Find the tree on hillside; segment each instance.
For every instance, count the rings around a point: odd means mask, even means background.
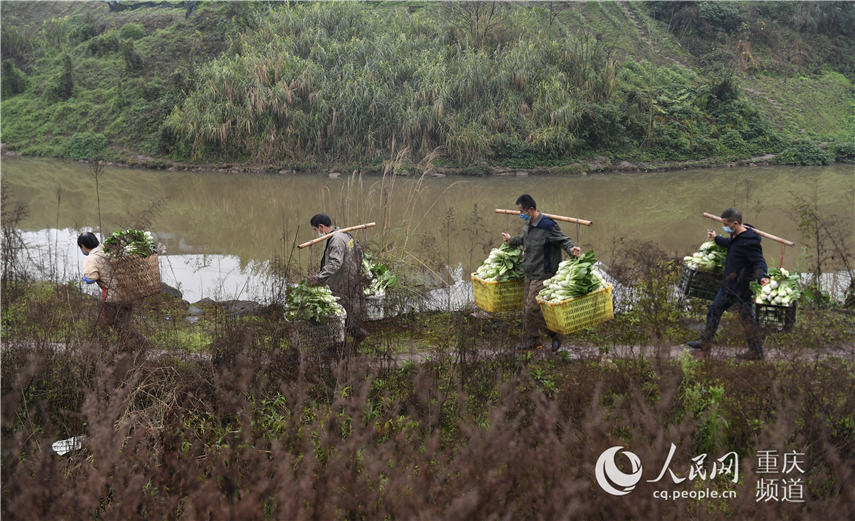
[[[465,35],[468,39],[471,46],[478,48],[486,44],[493,32],[501,26],[500,10],[504,7],[494,0],[493,2],[448,2],[443,5],[443,10],[446,20],[460,33],[458,37]]]
[[[58,78],[55,88],[55,93],[58,98],[62,100],[68,100],[73,94],[73,89],[74,85],[73,78],[73,66],[71,58],[68,54],[64,54],[62,59],[63,69]]]

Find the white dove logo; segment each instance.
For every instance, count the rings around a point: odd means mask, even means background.
[[[639,457],[635,454],[629,451],[623,451],[623,453],[631,463],[632,472],[628,474],[619,470],[615,463],[615,458],[617,453],[621,452],[622,446],[614,446],[604,451],[597,460],[595,470],[596,479],[601,488],[610,494],[619,496],[627,494],[634,489],[636,484],[641,480],[642,474],[642,466]]]

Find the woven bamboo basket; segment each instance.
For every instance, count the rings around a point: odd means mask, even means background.
[[[346,312],[342,310],[341,314],[331,316],[320,323],[304,320],[293,321],[288,331],[288,335],[291,346],[302,349],[314,348],[320,350],[326,350],[343,344],[345,337]]]
[[[161,280],[157,253],[146,257],[136,255],[130,256],[109,258],[109,262],[113,270],[113,277],[117,288],[116,295],[124,302],[131,302],[161,292]]]

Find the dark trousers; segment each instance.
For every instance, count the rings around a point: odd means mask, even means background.
[[[130,320],[132,312],[132,306],[129,304],[119,304],[105,301],[109,290],[105,288],[101,288],[102,292],[102,298],[101,317],[106,325],[113,328],[125,326]]]
[[[753,309],[753,299],[751,293],[739,294],[722,286],[708,309],[705,329],[702,335],[702,340],[706,343],[712,342],[718,328],[723,312],[736,304],[739,318],[745,332],[749,348],[754,351],[762,352],[762,337],[759,329],[755,323]]]
[[[531,338],[540,336],[541,329],[547,329],[545,321],[539,304],[536,300],[537,295],[543,288],[544,281],[525,278],[524,283],[523,310],[523,329],[526,336]],[[560,338],[556,332],[548,331],[551,338]]]

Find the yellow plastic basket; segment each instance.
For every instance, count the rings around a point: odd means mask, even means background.
[[[523,280],[495,281],[487,281],[480,278],[474,274],[470,274],[473,285],[475,305],[485,311],[493,313],[498,312],[513,311],[522,307],[524,287]]]
[[[602,289],[583,296],[555,303],[546,302],[537,297],[538,301],[548,329],[557,333],[566,334],[610,320],[614,317],[612,294],[613,286],[608,286]]]

